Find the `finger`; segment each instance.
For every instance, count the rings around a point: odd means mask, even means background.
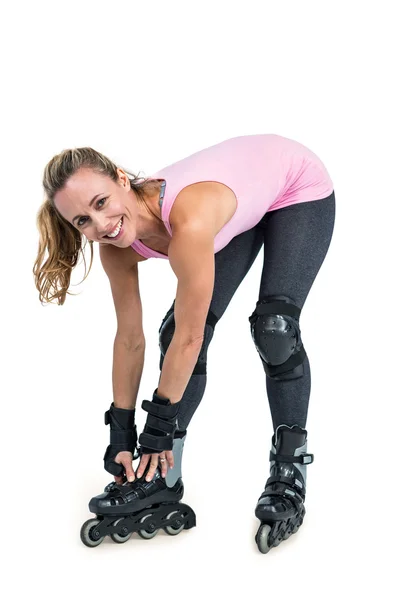
[[[120,475],[114,476],[115,480],[118,484],[123,484],[126,479],[130,481],[134,481],[135,477],[132,467],[132,463],[133,457],[132,453],[128,451],[120,451],[116,456],[114,460],[117,464],[122,466],[124,472]],[[133,474],[133,479],[131,478]]]
[[[159,460],[159,455],[157,454],[152,454],[151,457],[151,461],[149,470],[146,476],[146,481],[151,481],[157,468]]]
[[[131,482],[135,481],[135,474],[132,467],[132,463],[131,460],[126,460],[122,463],[125,470],[126,477],[129,482]]]
[[[166,459],[165,453],[161,453],[159,459],[160,457],[161,473],[162,477],[165,478],[166,476],[168,467],[168,463]]]
[[[168,451],[166,452],[166,456],[168,463],[169,467],[172,469],[174,466],[174,460],[173,453],[172,451]]]
[[[149,454],[143,454],[141,458],[140,463],[138,467],[137,473],[137,477],[140,478],[142,475],[150,459],[151,455]]]

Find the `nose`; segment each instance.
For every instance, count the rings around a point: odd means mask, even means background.
[[[94,231],[95,231],[98,238],[103,238],[112,227],[112,223],[109,221],[103,218],[98,218],[97,220],[93,222],[94,227]]]

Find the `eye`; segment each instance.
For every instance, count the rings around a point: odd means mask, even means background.
[[[83,217],[78,220],[77,225],[79,227],[83,227],[81,226],[85,225],[86,221],[81,222],[81,219],[87,219],[87,217]],[[97,207],[100,208],[104,205],[102,204],[100,207],[99,204],[101,202],[105,202],[106,200],[106,198],[101,198],[103,199],[99,199],[96,204]]]

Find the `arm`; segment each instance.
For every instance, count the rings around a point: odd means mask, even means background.
[[[195,223],[186,224],[174,232],[169,248],[169,257],[171,266],[178,279],[174,313],[175,319],[175,332],[164,359],[163,367],[157,391],[160,396],[167,398],[173,403],[179,402],[186,388],[199,355],[203,343],[206,320],[213,293],[215,268],[214,245],[214,232],[212,228],[205,226],[203,222],[200,226]]]
[[[131,409],[135,408],[144,364],[145,348],[144,344],[137,347],[132,344],[122,336],[117,334],[114,341],[112,377],[114,405],[119,408]]]
[[[138,270],[136,255],[131,248],[125,249],[120,249],[109,246],[100,246],[100,256],[103,267],[109,279],[117,318],[117,331],[114,343],[112,376],[114,404],[118,408],[131,409],[135,407],[138,392],[143,369],[145,349],[145,339],[142,324],[142,308],[139,289]]]
[[[135,423],[135,406],[144,363],[145,341],[142,325],[142,310],[139,290],[137,261],[134,253],[131,248],[125,249],[120,249],[105,245],[100,245],[100,256],[102,265],[109,279],[117,317],[117,331],[114,343],[113,366],[113,396],[114,400],[105,415],[105,422],[110,425],[110,443],[104,456],[104,466],[106,470],[114,475],[116,481],[121,483],[124,472],[129,481],[133,481],[135,477],[132,467],[132,460],[137,444],[137,435]]]
[[[192,222],[184,224],[175,230],[168,251],[171,266],[178,279],[178,283],[174,309],[175,323],[175,331],[171,342],[165,355],[159,384],[152,402],[144,401],[141,406],[149,413],[144,430],[139,439],[143,452],[137,474],[141,477],[150,460],[150,467],[146,476],[146,482],[151,480],[157,467],[160,453],[164,451],[170,468],[174,467],[173,448],[173,434],[175,430],[180,401],[191,376],[202,346],[207,316],[213,293],[215,261],[214,252],[214,231],[211,222],[208,227],[203,220],[199,226],[192,218]],[[166,463],[163,463],[162,476],[167,476]]]

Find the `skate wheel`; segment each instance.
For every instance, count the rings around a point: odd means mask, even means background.
[[[132,535],[132,532],[128,532],[124,534],[112,533],[111,532],[110,536],[113,541],[117,543],[124,543],[130,539]],[[115,526],[119,523],[125,519],[121,518],[119,519],[113,523],[113,526]]]
[[[292,533],[292,527],[291,529],[290,525],[283,536],[283,540],[287,540],[290,536]]]
[[[293,534],[297,533],[298,530],[300,526],[299,524],[296,524],[293,528],[291,532]]]
[[[98,524],[100,523],[100,519],[90,519],[84,523],[81,528],[80,532],[80,536],[82,543],[88,547],[95,547],[99,545],[103,541],[105,536],[101,536],[97,537],[98,536],[93,535],[93,531]]]
[[[268,543],[268,539],[271,528],[268,524],[262,524],[259,528],[256,535],[255,540],[257,544],[259,551],[264,554],[268,553],[270,547]]]
[[[177,526],[173,526],[169,525],[164,527],[164,531],[169,535],[176,535],[180,533],[184,528],[185,524],[183,521],[181,524]],[[172,511],[167,517],[167,519],[170,519],[173,515],[178,514],[179,514],[179,511]],[[182,519],[179,520],[182,521]]]
[[[138,530],[138,535],[144,539],[151,539],[158,533],[159,529],[154,528],[153,522],[149,522],[147,528]],[[140,523],[144,523],[144,522],[152,517],[152,515],[150,514],[145,516],[140,520]]]

